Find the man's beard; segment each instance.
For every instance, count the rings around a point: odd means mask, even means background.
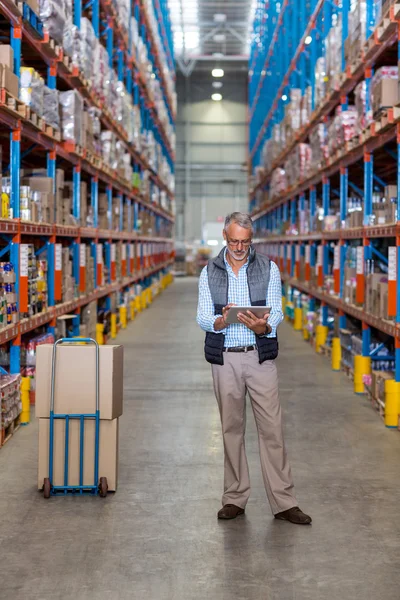
[[[244,249],[241,253],[233,251],[228,244],[227,248],[229,255],[234,259],[238,261],[243,261],[247,256],[249,252],[249,249],[245,250]]]

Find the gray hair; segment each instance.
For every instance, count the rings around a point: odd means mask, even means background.
[[[225,228],[225,232],[229,226],[234,223],[246,229],[250,229],[253,233],[253,222],[249,214],[244,213],[240,212],[234,212],[226,216],[224,230]]]

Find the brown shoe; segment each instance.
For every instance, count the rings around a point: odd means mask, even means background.
[[[303,525],[311,525],[312,521],[311,517],[303,513],[299,507],[295,507],[293,508],[275,515],[275,519],[288,521],[294,524]]]
[[[245,510],[232,504],[226,504],[218,513],[218,519],[228,520],[233,519],[245,513]]]

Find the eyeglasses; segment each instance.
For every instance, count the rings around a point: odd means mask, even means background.
[[[233,247],[237,247],[241,244],[244,247],[248,247],[251,245],[252,241],[252,239],[240,240],[233,240],[227,239],[227,243],[231,246]]]

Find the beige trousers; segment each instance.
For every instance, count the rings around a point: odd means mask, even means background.
[[[220,412],[224,445],[224,492],[221,504],[233,504],[245,509],[250,493],[250,480],[245,448],[246,406],[246,391],[249,395],[257,427],[261,465],[265,488],[273,515],[297,506],[291,472],[285,449],[282,427],[281,408],[279,398],[277,369],[274,361],[268,361],[260,365],[257,350],[246,353],[232,353],[224,352],[224,366],[212,365],[214,388]]]

